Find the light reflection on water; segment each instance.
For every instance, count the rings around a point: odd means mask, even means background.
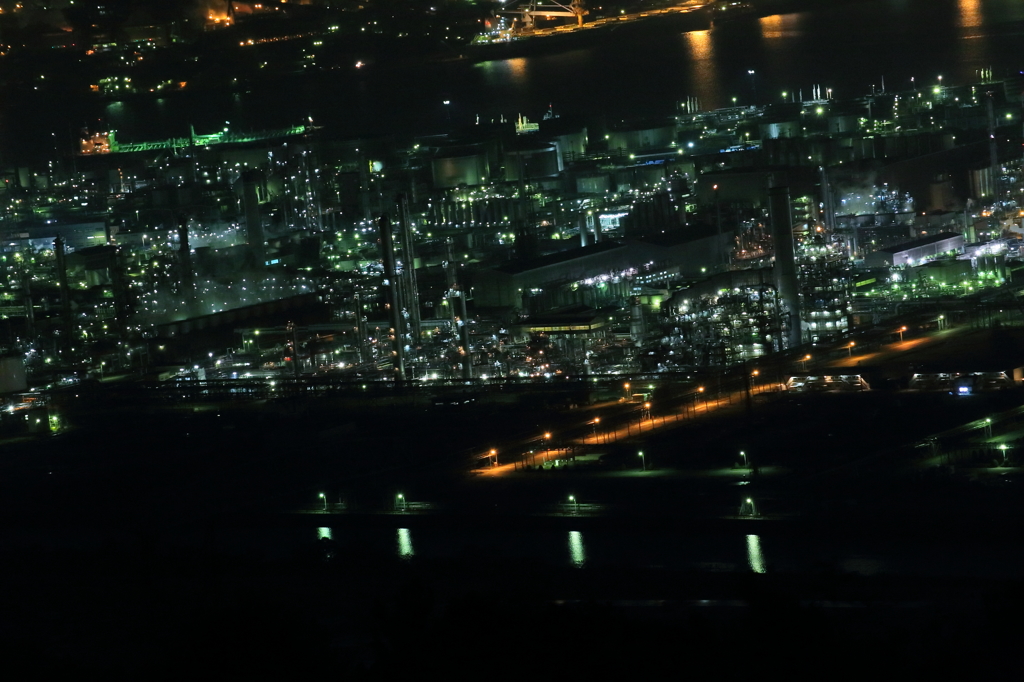
[[[578,531],[569,531],[569,535],[568,539],[570,558],[573,565],[578,568],[582,568],[586,562],[586,554],[582,534]]]
[[[331,540],[332,538],[332,532],[331,528],[327,527],[317,527],[317,539],[320,540],[324,539]]]
[[[760,543],[760,539],[758,535],[746,535],[748,563],[752,571],[756,573],[766,573],[766,568]]]
[[[397,532],[397,549],[399,557],[407,558],[411,558],[414,554],[410,530],[406,528],[399,528]]]

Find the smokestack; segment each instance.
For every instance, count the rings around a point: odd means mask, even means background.
[[[589,234],[587,222],[587,217],[585,213],[581,213],[578,219],[580,238],[580,247],[587,247],[589,244]]]
[[[369,362],[372,357],[368,341],[368,332],[366,320],[363,307],[363,298],[360,286],[356,285],[353,298],[356,316],[356,331],[359,341],[359,355],[360,363],[364,363]]]
[[[785,311],[789,316],[789,326],[786,335],[788,348],[799,346],[802,342],[802,335],[798,281],[795,258],[795,249],[793,236],[792,210],[788,186],[769,188],[769,208],[771,220],[775,258],[775,277],[777,290]]]
[[[190,302],[194,294],[194,290],[193,273],[191,259],[191,252],[188,233],[188,217],[180,214],[178,222],[179,254],[179,265],[181,269],[181,277],[180,282],[183,293]]]
[[[385,284],[387,285],[389,317],[393,342],[393,356],[396,379],[400,381],[405,379],[404,354],[404,339],[401,313],[402,307],[394,247],[394,236],[392,232],[392,225],[388,215],[384,214],[379,218],[380,248],[384,265]]]
[[[466,292],[464,288],[460,288],[459,294],[460,306],[459,335],[461,348],[462,368],[463,379],[472,379],[472,361],[470,349],[469,336],[468,315],[466,301]]]
[[[719,188],[716,183],[713,187],[713,193],[715,206],[719,253],[720,259],[719,265],[723,270],[728,268],[728,259],[727,252],[722,239],[723,235],[721,207]]]
[[[61,345],[65,349],[70,349],[71,328],[70,296],[66,261],[65,240],[58,234],[54,241],[54,252],[55,252],[60,295],[61,315],[61,324],[63,336]]]
[[[246,230],[246,238],[256,269],[263,269],[266,262],[265,240],[259,208],[258,187],[260,177],[257,171],[246,171],[242,177],[242,196]]]
[[[444,262],[444,267],[448,283],[448,292],[446,298],[451,319],[453,334],[458,332],[463,379],[472,379],[472,371],[468,332],[468,320],[466,302],[466,291],[459,285],[454,255],[454,240],[448,236],[445,243],[446,258]],[[455,309],[455,298],[459,298],[459,311]]]
[[[994,97],[992,92],[987,92],[987,108],[989,140],[989,151],[993,194],[997,195],[1000,189],[999,182],[1001,175],[998,159],[996,133],[996,120],[994,106]]]
[[[415,257],[414,242],[406,197],[400,196],[398,202],[399,216],[401,231],[402,272],[403,288],[403,296],[410,318],[411,343],[414,347],[419,344],[421,332],[421,320],[420,301],[415,266]]]
[[[24,297],[23,301],[25,308],[27,337],[32,338],[35,336],[35,323],[33,301],[33,297],[31,285],[31,274],[26,272],[23,276],[23,281]]]

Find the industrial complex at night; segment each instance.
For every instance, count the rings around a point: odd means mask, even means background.
[[[1024,434],[1024,67],[1003,48],[1024,17],[996,0],[936,0],[937,10],[882,0],[709,2],[411,1],[173,2],[0,0],[0,498],[4,562],[23,595],[12,601],[9,648],[17,669],[35,659],[43,676],[102,670],[107,678],[153,677],[157,658],[219,659],[218,672],[339,673],[379,680],[432,671],[454,677],[536,669],[652,674],[682,655],[701,673],[740,677],[757,670],[875,675],[878,667],[983,676],[1009,673],[1021,579],[1021,452]],[[531,633],[560,650],[516,657],[493,647],[533,648]],[[853,88],[849,56],[863,48],[872,67]],[[745,668],[728,671],[737,646],[751,658]],[[860,42],[855,26],[877,29],[877,42]],[[647,649],[649,661],[631,661],[622,648]]]

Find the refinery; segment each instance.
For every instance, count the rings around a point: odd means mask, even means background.
[[[202,672],[221,676],[379,679],[581,675],[648,679],[679,668],[700,677],[867,678],[888,670],[961,679],[1009,679],[1020,665],[1010,642],[1019,634],[1024,405],[1024,68],[1017,57],[1024,7],[1001,0],[225,0],[0,0],[0,531],[7,667],[47,678],[176,679]]]
[[[71,158],[10,170],[4,181],[2,308],[7,394],[116,377],[168,382],[234,380],[417,383],[534,381],[717,371],[818,346],[841,345],[857,329],[872,329],[911,309],[924,321],[970,315],[985,301],[997,301],[1005,316],[1021,313],[1013,285],[1021,234],[1021,160],[1010,155],[1020,124],[1019,82],[986,78],[978,83],[936,85],[839,101],[819,85],[774,104],[703,111],[693,99],[681,100],[674,118],[613,122],[596,130],[592,121],[563,119],[553,110],[409,140],[331,140],[313,120],[277,131],[194,131],[182,139],[122,141],[114,129],[84,133]]]

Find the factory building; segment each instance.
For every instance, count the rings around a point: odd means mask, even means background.
[[[881,249],[866,256],[864,265],[869,268],[878,267],[913,265],[938,256],[952,252],[959,253],[963,251],[965,242],[963,235],[949,232],[939,234]]]
[[[731,243],[732,234],[676,233],[655,236],[639,241],[607,241],[527,260],[519,260],[475,274],[473,284],[474,302],[479,307],[509,307],[517,309],[543,309],[573,304],[584,304],[597,307],[621,300],[632,294],[632,284],[700,276],[709,266],[721,261]],[[532,305],[526,305],[529,298],[536,298]]]
[[[507,307],[522,309],[524,300],[532,292],[563,283],[607,277],[606,285],[618,283],[624,277],[633,274],[646,263],[656,260],[660,254],[660,249],[637,242],[604,241],[592,245],[546,255],[534,259],[514,261],[496,268],[475,273],[473,284],[474,301],[478,307]]]

